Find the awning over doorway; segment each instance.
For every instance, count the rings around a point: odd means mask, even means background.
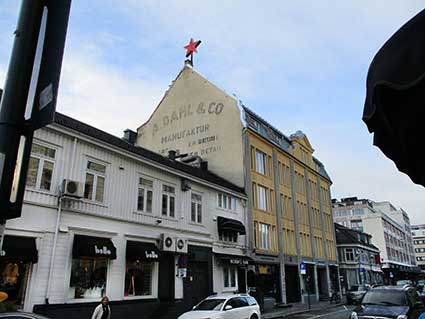
[[[245,235],[246,233],[245,227],[240,221],[232,219],[219,216],[218,215],[217,222],[218,228],[218,232],[236,232],[242,235]]]
[[[17,261],[37,263],[38,259],[38,252],[36,246],[35,238],[30,237],[26,237],[5,235],[0,260],[13,261]]]
[[[418,145],[421,145],[425,137],[423,126],[425,119],[425,32],[425,9],[417,15],[402,27],[383,45],[374,58],[370,66],[367,79],[367,91],[363,115],[363,120],[367,125],[369,132],[374,133],[373,144],[380,148],[383,153],[394,162],[399,170],[405,173],[416,183],[425,186],[425,168],[422,157],[418,155]]]
[[[250,257],[246,256],[237,255],[225,254],[215,253],[214,255],[222,261],[222,262],[226,264],[237,265],[247,265],[251,263],[252,263],[252,259]]]
[[[74,238],[73,250],[72,253],[74,258],[85,257],[100,257],[112,259],[117,259],[116,249],[112,242],[110,238],[96,237],[80,235],[75,235]]]
[[[127,241],[126,255],[126,259],[132,261],[158,261],[159,259],[160,252],[156,245],[152,243],[141,242],[133,241]]]

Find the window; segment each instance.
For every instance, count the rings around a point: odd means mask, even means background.
[[[270,236],[270,225],[261,223],[259,223],[259,227],[260,247],[262,249],[271,249]]]
[[[349,248],[345,249],[345,258],[346,256],[345,260],[348,261],[354,261],[354,253],[352,248],[348,249]]]
[[[147,296],[152,295],[152,276],[154,264],[153,262],[135,261],[131,261],[127,260],[126,265],[125,281],[125,285],[124,296]]]
[[[223,273],[224,287],[227,288],[235,288],[236,286],[236,267],[226,266],[224,267],[223,268]]]
[[[73,299],[99,299],[105,295],[107,272],[107,259],[101,258],[73,258],[72,264],[70,286],[68,294],[68,298]]]
[[[266,164],[267,158],[266,154],[258,150],[256,150],[256,172],[266,175]]]
[[[140,177],[139,179],[138,192],[137,210],[145,212],[152,213],[152,209],[153,189],[153,181],[151,180]]]
[[[228,242],[235,242],[236,244],[238,237],[238,233],[236,232],[220,232],[219,235],[219,240],[225,241]]]
[[[258,185],[257,186],[257,197],[258,209],[262,210],[267,211],[267,190],[265,187]]]
[[[191,221],[193,222],[202,223],[202,196],[198,194],[192,193],[191,196]]]
[[[175,188],[171,186],[165,185],[163,185],[162,190],[162,215],[164,216],[175,217]]]
[[[225,209],[232,210],[236,210],[236,198],[233,197],[229,195],[219,193],[218,196],[218,207]]]
[[[104,192],[105,180],[106,166],[88,160],[86,170],[86,178],[84,192],[84,198],[94,201],[100,202],[104,202]]]
[[[50,191],[51,189],[52,178],[55,160],[56,151],[54,149],[37,144],[34,143],[32,146],[30,160],[29,160],[26,183],[26,186],[44,190]]]

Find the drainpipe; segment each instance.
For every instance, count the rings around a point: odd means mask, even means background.
[[[48,278],[46,295],[45,302],[47,304],[49,304],[49,299],[50,295],[53,272],[54,262],[56,249],[59,230],[61,213],[62,209],[62,194],[59,195],[58,210],[56,222],[54,238],[53,243],[52,253],[50,262],[49,273]]]

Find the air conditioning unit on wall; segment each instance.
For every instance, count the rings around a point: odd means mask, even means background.
[[[161,234],[161,244],[160,246],[162,251],[176,252],[176,243],[175,238],[167,234]]]
[[[77,181],[66,179],[64,179],[62,183],[62,187],[61,191],[64,196],[79,198],[82,198],[84,194],[84,187],[83,183]]]
[[[182,238],[176,238],[176,252],[179,253],[187,253],[188,251],[188,247],[187,240]]]

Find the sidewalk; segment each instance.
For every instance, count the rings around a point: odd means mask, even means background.
[[[326,309],[334,308],[338,306],[345,305],[345,298],[343,298],[340,303],[335,304],[335,303],[330,304],[330,301],[325,301],[315,302],[311,304],[311,309],[308,309],[307,303],[303,304],[304,303],[295,303],[291,306],[282,308],[276,307],[262,314],[261,318],[265,319],[269,319],[281,317],[286,317],[292,315],[310,312],[310,311]]]

